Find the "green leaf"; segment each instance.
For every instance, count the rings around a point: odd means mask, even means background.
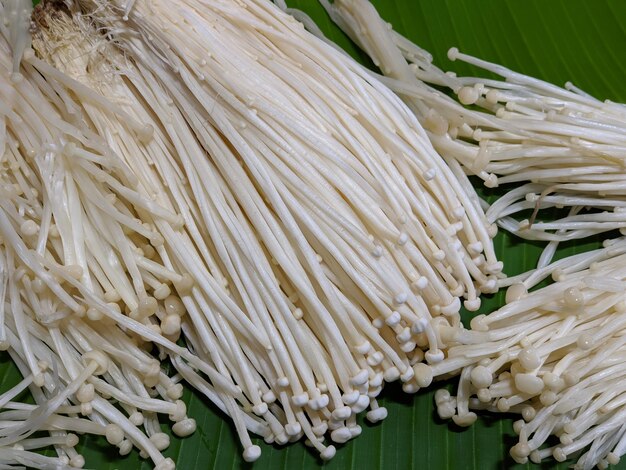
[[[467,65],[449,62],[446,57],[447,49],[455,45],[463,51],[560,85],[568,80],[599,98],[626,101],[626,46],[626,2],[618,0],[473,0],[374,0],[381,14],[398,31],[432,52],[438,66],[465,74],[478,72]],[[510,418],[481,417],[476,425],[466,430],[461,430],[436,418],[433,407],[433,391],[421,392],[414,396],[405,396],[395,384],[383,391],[383,402],[390,412],[387,420],[377,425],[363,424],[363,435],[339,448],[336,458],[323,466],[329,469],[476,469],[521,468],[508,458],[508,449],[515,441]],[[213,407],[198,395],[188,392],[189,414],[198,421],[198,432],[184,440],[174,439],[166,454],[177,460],[180,469],[209,468],[221,469],[248,468],[242,461],[233,426]],[[260,443],[264,453],[253,469],[260,470],[317,468],[322,463],[301,443],[281,448]],[[81,446],[89,468],[108,469],[134,469],[151,467],[135,453],[121,459],[101,440],[86,438]],[[522,243],[501,233],[496,240],[496,247],[509,275],[533,268],[541,250],[540,244]],[[327,35],[360,61],[366,59],[345,36],[333,26],[316,0],[293,0],[288,3],[309,13]],[[19,375],[4,354],[0,363],[1,391],[19,379]],[[597,247],[598,241],[563,245],[559,257]],[[485,300],[482,312],[501,306],[504,295],[500,294]],[[568,468],[565,464],[556,465],[551,463],[542,467],[528,464],[528,468]]]

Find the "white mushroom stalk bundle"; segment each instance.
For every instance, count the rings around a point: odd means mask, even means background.
[[[6,42],[0,42],[0,284],[0,347],[9,353],[25,379],[0,397],[0,463],[48,468],[81,467],[84,460],[74,449],[77,440],[71,433],[103,435],[125,455],[135,446],[160,469],[173,468],[173,462],[160,453],[169,445],[169,437],[162,432],[158,414],[166,415],[172,422],[174,434],[185,436],[195,429],[195,422],[187,417],[180,384],[161,370],[161,359],[168,355],[184,366],[195,368],[210,377],[215,388],[234,396],[241,392],[227,376],[220,375],[211,361],[204,361],[173,342],[178,332],[162,333],[177,297],[153,294],[176,288],[183,293],[187,278],[169,266],[160,233],[155,230],[160,219],[178,223],[179,216],[140,192],[137,175],[129,169],[110,146],[81,120],[80,108],[57,80],[64,76],[24,64],[17,75],[13,70]],[[26,405],[13,400],[28,387],[36,405]],[[32,450],[54,445],[58,458],[38,456]],[[160,347],[160,358],[150,354],[154,344]],[[27,61],[36,62],[31,49],[25,54]],[[145,129],[134,123],[137,134]]]
[[[254,249],[258,245],[244,217],[239,214],[228,189],[208,160],[178,112],[163,102],[163,95],[154,95],[137,69],[125,61],[118,50],[78,15],[73,19],[48,3],[49,8],[37,10],[38,26],[32,44],[39,55],[52,63],[67,76],[63,88],[78,103],[85,118],[94,125],[95,131],[108,137],[109,145],[138,177],[138,187],[143,194],[179,216],[182,220],[155,220],[158,235],[159,252],[166,255],[171,273],[185,272],[182,276],[171,274],[171,283],[158,277],[145,279],[146,287],[165,307],[156,311],[158,332],[173,341],[179,339],[182,329],[198,341],[192,349],[236,385],[225,388],[213,377],[200,376],[183,361],[174,360],[174,364],[185,377],[191,373],[204,384],[198,388],[235,420],[247,458],[251,459],[260,452],[245,432],[246,426],[265,438],[275,431],[279,441],[287,441],[283,428],[275,417],[259,420],[251,411],[268,409],[261,398],[268,390],[263,381],[259,384],[254,367],[246,355],[259,355],[269,363],[276,363],[280,358],[270,347],[268,334],[276,337],[276,347],[281,353],[286,348],[267,313],[258,311],[266,317],[249,319],[244,312],[268,293],[258,273],[246,271],[249,261],[245,256],[251,254],[245,247]],[[270,262],[259,247],[258,263],[264,263],[265,273],[271,273]],[[38,59],[30,59],[38,69],[54,72],[49,65]],[[170,117],[164,128],[152,118],[156,115]],[[152,257],[157,253],[153,246],[146,245],[141,248]]]
[[[164,72],[162,80],[200,137],[207,120],[215,126],[232,127],[232,144],[241,146],[243,164],[260,191],[275,193],[276,202],[268,200],[278,217],[291,218],[279,211],[283,205],[301,219],[298,202],[317,191],[324,197],[313,201],[316,217],[309,224],[335,213],[326,223],[347,231],[341,236],[355,246],[359,244],[382,265],[392,252],[398,259],[389,260],[397,271],[415,270],[422,282],[430,282],[432,290],[446,288],[467,296],[470,306],[477,302],[472,278],[484,290],[492,286],[490,274],[499,270],[489,239],[494,234],[485,227],[472,190],[458,183],[440,158],[435,154],[418,124],[392,94],[376,81],[370,80],[362,68],[303,31],[301,25],[266,2],[239,5],[192,2],[173,4],[171,20],[153,13],[161,4],[135,3],[127,21],[117,23],[106,17],[109,10],[101,8],[95,12],[115,33],[115,39],[143,66]],[[430,296],[425,288],[424,299],[433,310],[434,303],[453,302],[448,295]],[[223,43],[232,36],[231,46],[247,51],[233,59]],[[195,41],[178,42],[187,25]],[[271,191],[260,183],[278,185],[278,176],[288,181]],[[322,192],[308,177],[325,186]],[[265,156],[267,146],[277,157]],[[324,237],[310,235],[319,245]],[[147,53],[156,48],[161,56]],[[111,8],[109,15],[123,14]],[[398,292],[388,297],[403,299]],[[214,41],[215,30],[223,35]],[[432,274],[425,264],[426,260],[432,265]],[[238,72],[238,80],[228,79]],[[328,56],[313,58],[313,53]],[[142,34],[142,42],[134,37]]]
[[[624,161],[626,154],[626,106],[608,101],[602,102],[567,83],[565,89],[465,54],[452,47],[447,57],[474,65],[502,78],[460,77],[451,72],[445,73],[433,64],[431,55],[396,32],[379,15],[369,0],[321,0],[334,21],[358,44],[366,51],[388,79],[382,81],[403,97],[419,118],[434,146],[451,165],[457,160],[468,174],[478,175],[489,188],[511,184],[517,186],[487,209],[488,220],[525,239],[559,241],[585,237],[626,227]],[[540,209],[568,208],[570,212],[553,214]],[[453,93],[452,98],[433,86],[448,88]],[[296,12],[309,26],[312,22]]]
[[[574,256],[520,277],[508,288],[506,305],[493,313],[475,317],[471,324],[473,329],[453,334],[457,345],[450,348],[446,359],[432,368],[435,375],[461,371],[456,397],[445,390],[438,390],[435,397],[438,413],[443,418],[451,418],[461,426],[471,425],[476,419],[475,410],[520,414],[522,418],[513,425],[520,441],[509,452],[518,463],[539,462],[550,457],[560,461],[576,457],[578,469],[604,468],[608,464],[615,464],[626,451],[626,399],[625,362],[626,342],[626,241],[621,239],[605,243],[606,248]],[[529,293],[528,289],[551,274],[556,283]]]
[[[32,312],[33,305],[23,304],[22,318],[11,315],[7,309],[5,321],[9,353],[24,377],[21,383],[1,394],[0,462],[8,464],[34,462],[26,465],[38,468],[82,468],[85,463],[83,456],[74,449],[80,440],[75,433],[102,436],[122,455],[126,455],[135,447],[141,450],[141,455],[152,460],[157,469],[171,469],[175,466],[171,460],[160,453],[169,446],[170,437],[161,431],[161,421],[156,414],[164,415],[172,421],[174,433],[185,435],[195,430],[195,421],[186,417],[186,406],[181,400],[182,386],[174,382],[161,371],[159,361],[146,352],[123,331],[112,323],[108,324],[106,337],[87,320],[73,319],[52,327],[39,324]],[[37,405],[12,401],[28,387]],[[59,458],[54,459],[32,452],[53,445]],[[20,322],[24,324],[30,334],[28,346],[23,346]],[[34,376],[27,362],[32,359],[37,361],[38,371]]]
[[[416,119],[398,99],[354,62],[304,31],[301,25],[268,2],[137,1],[125,8],[116,2],[80,2],[85,12],[101,26],[137,67],[127,78],[150,105],[171,139],[186,122],[203,148],[189,163],[204,181],[222,181],[233,218],[223,229],[233,234],[232,248],[216,255],[233,297],[259,333],[270,341],[271,350],[244,343],[241,330],[234,334],[244,354],[238,360],[225,341],[221,344],[230,356],[224,367],[249,364],[250,369],[237,371],[246,382],[244,395],[254,413],[270,427],[265,440],[281,443],[304,435],[327,458],[333,454],[320,440],[328,430],[334,442],[342,442],[359,434],[354,415],[370,406],[375,421],[384,415],[375,401],[384,381],[402,380],[406,391],[416,391],[425,382],[416,380],[415,367],[424,360],[434,364],[443,358],[446,345],[437,334],[442,325],[459,328],[460,295],[469,309],[479,308],[479,293],[494,291],[501,269],[491,243],[495,227],[485,225],[477,199],[467,180],[459,181],[432,148]],[[192,330],[186,336],[200,357],[216,354],[201,347],[207,338]],[[217,214],[207,213],[204,223],[209,224]]]

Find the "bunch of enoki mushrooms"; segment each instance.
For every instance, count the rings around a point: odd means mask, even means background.
[[[46,0],[33,11],[29,0],[0,1],[0,317],[0,348],[8,353],[24,379],[0,395],[0,467],[83,468],[78,435],[101,435],[124,456],[135,448],[159,470],[176,466],[164,453],[172,436],[188,437],[197,427],[182,398],[186,387],[202,395],[232,419],[246,462],[258,459],[262,451],[249,434],[280,445],[304,439],[326,461],[334,456],[336,446],[360,435],[359,414],[376,423],[388,415],[377,400],[385,382],[401,381],[405,393],[414,393],[438,380],[460,375],[456,397],[443,388],[435,394],[438,413],[464,427],[476,421],[476,409],[520,414],[514,427],[520,438],[510,454],[518,462],[577,457],[580,469],[616,463],[626,451],[626,366],[626,243],[610,231],[625,228],[624,170],[626,107],[597,100],[571,85],[564,89],[451,50],[449,55],[496,73],[503,78],[458,77],[434,66],[430,54],[392,30],[367,0],[322,1],[332,17],[373,60],[383,75],[368,71],[329,42],[306,14],[267,0]],[[536,270],[507,279],[492,243],[499,227],[521,237],[548,242]],[[560,241],[606,234],[603,248],[553,262]],[[505,307],[462,325],[460,310],[478,311],[482,296],[508,287]],[[490,205],[481,199],[468,179],[473,174],[490,187],[513,182],[520,185]],[[550,219],[553,207],[565,207],[566,215]],[[537,288],[549,276],[554,283]],[[169,420],[172,433],[161,430]]]

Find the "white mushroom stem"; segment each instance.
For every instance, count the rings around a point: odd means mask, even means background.
[[[27,0],[6,0],[0,3],[0,18],[3,20],[0,23],[0,32],[4,37],[10,46],[13,57],[12,70],[12,79],[17,82],[21,79],[19,71],[20,63],[25,52],[30,46],[30,36],[29,31],[31,14],[33,7],[32,1]]]

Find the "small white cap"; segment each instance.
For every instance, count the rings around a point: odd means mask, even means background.
[[[335,455],[336,453],[336,449],[334,446],[330,445],[325,448],[321,453],[320,451],[320,458],[325,461],[331,460]]]
[[[351,439],[352,435],[350,431],[347,427],[341,427],[332,431],[330,437],[333,442],[340,443],[344,443]]]
[[[349,406],[345,406],[335,409],[331,414],[332,418],[336,421],[342,421],[346,419],[352,414],[352,410]]]
[[[243,457],[244,461],[249,462],[253,462],[257,460],[261,455],[261,448],[257,445],[252,445],[245,449],[243,453]]]
[[[376,423],[383,420],[387,417],[388,413],[386,408],[382,407],[380,407],[369,411],[366,415],[366,419],[372,423]]]
[[[197,425],[195,420],[191,418],[187,418],[177,422],[172,426],[172,430],[177,436],[182,437],[186,437],[190,435],[196,431]]]

